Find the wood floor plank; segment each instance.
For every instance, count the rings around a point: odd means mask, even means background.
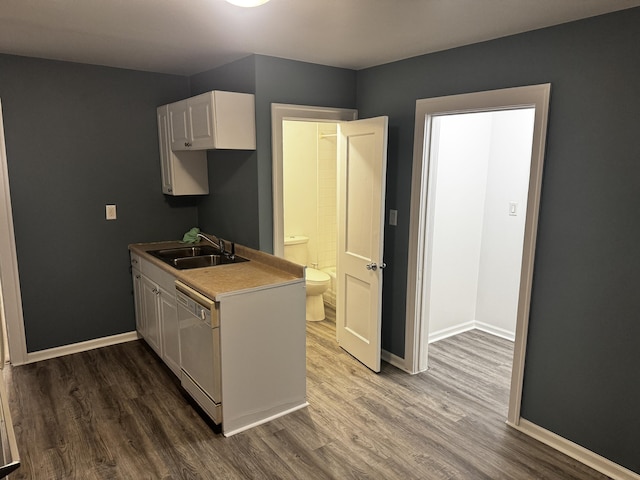
[[[141,340],[4,370],[22,465],[10,479],[240,479],[391,479],[499,479],[598,480],[608,478],[505,425],[509,390],[512,343],[475,330],[430,345],[430,371],[411,376],[384,362],[380,374],[373,373],[340,348],[335,339],[335,322],[307,322],[307,388],[309,407],[226,439],[215,432],[185,397],[175,377]]]

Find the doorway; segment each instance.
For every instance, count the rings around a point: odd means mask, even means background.
[[[533,132],[534,108],[517,109],[438,116],[433,119],[430,158],[433,187],[428,193],[427,203],[434,209],[433,219],[427,233],[431,262],[424,266],[429,288],[425,322],[428,326],[428,344],[473,329],[478,329],[514,342],[524,232]]]
[[[410,226],[409,256],[407,286],[407,312],[405,346],[405,369],[413,373],[426,370],[428,357],[428,325],[430,302],[430,271],[433,261],[433,250],[430,237],[436,210],[434,203],[428,201],[434,187],[436,166],[432,161],[434,130],[437,126],[436,118],[464,113],[490,112],[530,108],[534,110],[533,135],[526,207],[524,214],[524,231],[520,275],[517,287],[518,293],[513,362],[507,423],[516,426],[520,423],[520,408],[525,354],[538,217],[550,90],[550,84],[537,85],[419,100],[416,103],[416,109]]]
[[[0,304],[2,321],[2,361],[9,358],[14,365],[19,365],[26,362],[27,354],[19,279],[10,192],[9,187],[8,172],[2,112],[2,106],[0,102],[0,294],[1,300]],[[9,347],[8,352],[4,352],[5,345]]]
[[[357,110],[336,108],[279,104],[272,104],[272,168],[273,190],[273,245],[274,255],[284,257],[284,191],[283,168],[283,126],[285,121],[330,122],[336,123],[342,121],[348,121],[357,119]]]
[[[337,219],[337,152],[336,139],[337,123],[288,120],[283,121],[283,213],[284,237],[299,236],[307,236],[308,266],[324,271],[336,267]]]
[[[336,271],[336,327],[337,339],[340,346],[373,371],[380,372],[382,280],[385,263],[382,258],[384,241],[384,193],[385,185],[388,117],[379,117],[355,121],[356,110],[329,109],[272,104],[274,208],[274,254],[284,257],[284,234],[301,236],[296,242],[309,240],[306,232],[284,232],[283,128],[304,121],[326,122],[332,121],[336,122],[338,169],[336,173],[337,186],[336,213],[337,220]],[[332,133],[319,134],[316,127],[312,132],[314,136],[332,135]],[[312,200],[317,197],[311,193]]]

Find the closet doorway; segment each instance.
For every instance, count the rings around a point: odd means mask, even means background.
[[[507,423],[515,426],[519,424],[525,354],[540,196],[550,90],[550,84],[537,85],[419,100],[416,103],[416,111],[410,221],[409,254],[407,289],[407,323],[405,342],[405,369],[413,373],[426,370],[428,365],[428,347],[434,238],[434,222],[436,214],[436,186],[438,166],[432,155],[437,147],[437,129],[442,126],[440,119],[447,116],[511,110],[533,109],[533,131],[525,211],[520,210],[524,216],[524,232],[521,250],[522,261],[517,286],[517,299],[514,350]],[[509,200],[505,208],[507,216],[512,207]]]

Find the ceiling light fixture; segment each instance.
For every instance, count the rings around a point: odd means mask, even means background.
[[[237,6],[244,7],[255,7],[259,6],[268,2],[270,0],[225,0],[229,3]]]

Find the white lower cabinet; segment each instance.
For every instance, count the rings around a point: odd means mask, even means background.
[[[160,337],[160,324],[159,293],[158,285],[146,276],[142,276],[142,308],[145,327],[143,334],[144,338],[151,347],[155,350],[158,355],[162,356]]]
[[[139,268],[132,268],[136,321],[136,326],[138,333],[165,362],[176,375],[180,376],[180,357],[176,300],[174,286],[175,277],[145,260],[139,257],[135,259]],[[134,258],[132,254],[132,266],[134,266]]]
[[[141,291],[142,285],[142,275],[139,268],[133,267],[132,270],[132,277],[135,311],[136,329],[142,336],[146,330],[146,326],[144,322],[144,316],[142,312],[142,295]]]
[[[185,390],[217,424],[222,424],[222,433],[226,436],[233,435],[306,406],[306,362],[305,283],[302,277],[255,288],[222,293],[211,299],[191,287],[176,280],[175,276],[132,251],[131,260],[137,329],[139,334],[178,377]]]
[[[160,287],[159,303],[160,309],[159,315],[161,327],[161,342],[162,354],[161,356],[167,365],[176,375],[180,376],[181,367],[180,366],[180,349],[178,321],[175,294],[175,290],[170,292]]]

